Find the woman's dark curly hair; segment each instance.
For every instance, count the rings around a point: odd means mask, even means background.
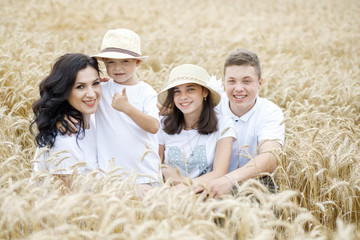
[[[47,146],[51,148],[54,145],[58,130],[55,123],[60,122],[64,127],[64,131],[60,134],[64,134],[69,130],[70,132],[69,123],[64,119],[72,117],[78,121],[80,128],[77,132],[77,139],[81,133],[84,134],[84,120],[82,114],[68,103],[67,99],[75,83],[78,72],[83,69],[89,66],[95,69],[99,73],[98,61],[94,58],[80,53],[68,53],[58,58],[49,75],[41,82],[39,87],[40,91],[40,99],[33,103],[32,107],[34,114],[34,119],[30,126],[30,130],[33,134],[33,125],[36,124],[38,132],[35,136],[35,139],[39,147],[43,147]]]

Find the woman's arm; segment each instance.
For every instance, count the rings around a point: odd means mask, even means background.
[[[164,159],[165,145],[159,144],[159,148],[158,152],[161,160],[161,163],[164,164]]]

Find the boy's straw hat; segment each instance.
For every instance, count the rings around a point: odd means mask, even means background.
[[[210,76],[208,74],[206,70],[199,66],[191,64],[185,64],[176,67],[171,70],[170,74],[169,79],[166,85],[158,94],[158,101],[161,105],[165,105],[164,104],[168,95],[168,90],[176,86],[183,84],[190,83],[194,83],[204,87],[208,89],[211,94],[212,100],[215,106],[220,102],[221,97],[219,93],[211,87],[209,85]]]
[[[101,52],[93,56],[99,60],[102,60],[102,58],[117,59],[136,59],[144,61],[149,57],[141,55],[141,41],[139,36],[134,32],[130,30],[126,29],[114,29],[112,30],[108,30],[104,36],[101,47]]]

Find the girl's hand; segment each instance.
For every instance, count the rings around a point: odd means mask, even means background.
[[[163,165],[162,168],[162,174],[164,178],[165,182],[166,181],[170,179],[174,185],[175,184],[176,184],[184,180],[183,179],[183,178],[178,170],[172,167],[165,165]]]
[[[152,189],[152,188],[153,187],[148,184],[137,184],[135,188],[135,192],[138,197],[142,199],[143,199],[148,192]]]

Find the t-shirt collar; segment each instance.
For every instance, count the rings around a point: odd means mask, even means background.
[[[227,109],[230,114],[231,115],[233,120],[236,122],[242,121],[243,122],[247,122],[254,113],[255,112],[258,105],[258,99],[259,99],[258,95],[257,95],[254,106],[246,113],[242,116],[240,118],[232,112],[230,108],[230,104],[227,105]]]

